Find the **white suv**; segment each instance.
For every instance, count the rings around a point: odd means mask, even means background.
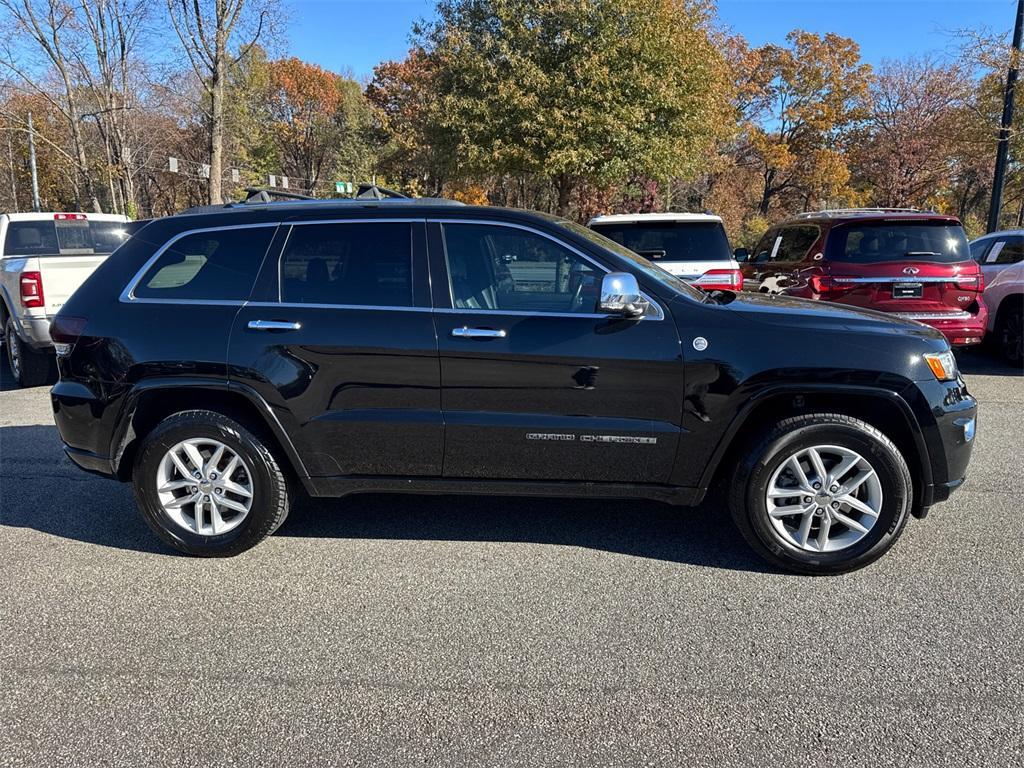
[[[985,287],[982,295],[989,311],[988,329],[992,341],[1008,361],[1019,365],[1024,359],[1024,230],[1009,230],[989,234],[972,241],[969,246],[972,257],[979,263],[984,277]]]
[[[709,214],[688,213],[609,214],[595,217],[588,223],[590,228],[639,254],[677,277],[706,290],[723,290],[740,291],[743,286],[743,277],[738,263],[734,258],[720,217]]]
[[[0,326],[11,372],[20,386],[38,386],[46,383],[52,368],[52,344],[49,333],[49,322],[72,294],[127,236],[125,216],[106,214],[64,213],[0,213]]]

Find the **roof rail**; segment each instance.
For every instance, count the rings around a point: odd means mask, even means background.
[[[800,219],[855,215],[869,215],[883,213],[921,213],[930,214],[936,212],[931,210],[926,210],[910,207],[857,207],[853,208],[829,209],[817,211],[810,211],[797,214],[794,218]]]
[[[379,187],[374,183],[370,184],[360,183],[355,198],[358,199],[409,199],[409,196],[390,189]]]
[[[274,197],[290,200],[315,200],[317,198],[306,195],[269,188],[247,187],[243,190],[248,194],[241,204],[261,204],[270,203]]]

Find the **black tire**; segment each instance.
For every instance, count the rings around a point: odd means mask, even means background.
[[[1019,365],[1024,357],[1024,306],[1019,301],[1012,304],[1005,303],[1000,309],[994,331],[995,342],[1003,358],[1012,364]]]
[[[905,460],[893,442],[869,424],[845,415],[830,413],[816,413],[785,419],[756,439],[746,456],[736,467],[729,488],[729,508],[734,521],[744,537],[754,550],[769,563],[786,570],[808,575],[827,575],[844,573],[866,566],[891,548],[902,532],[911,508],[913,493],[912,480]],[[882,493],[881,511],[875,523],[860,541],[837,551],[811,552],[784,541],[771,526],[766,501],[768,484],[776,470],[793,454],[805,448],[820,445],[838,446],[855,451],[871,464],[880,482]]]
[[[18,335],[13,319],[8,316],[4,330],[4,337],[8,366],[14,379],[19,386],[25,388],[42,386],[50,383],[53,367],[53,356],[44,352],[37,352],[22,341]]]
[[[238,423],[217,412],[196,410],[177,413],[163,420],[143,440],[133,465],[133,485],[136,499],[145,520],[161,540],[180,551],[193,556],[216,557],[233,556],[253,547],[277,530],[286,518],[290,507],[290,494],[287,480],[276,457],[263,441]],[[245,519],[235,528],[221,535],[202,535],[185,529],[172,520],[161,504],[157,495],[156,480],[159,464],[169,449],[184,440],[204,437],[216,439],[230,448],[252,468],[252,505]]]

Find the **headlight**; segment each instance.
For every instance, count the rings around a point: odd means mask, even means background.
[[[957,369],[955,357],[952,352],[947,350],[941,353],[928,353],[923,355],[924,358],[932,372],[939,381],[949,381],[957,379]]]

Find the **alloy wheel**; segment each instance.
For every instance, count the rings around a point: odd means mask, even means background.
[[[1007,359],[1012,362],[1019,362],[1024,356],[1024,312],[1012,312],[1003,323],[1001,340],[1004,354]]]
[[[863,456],[848,448],[832,445],[822,445],[802,449],[788,457],[773,474],[766,492],[766,505],[773,532],[784,543],[809,552],[835,552],[852,546],[864,538],[875,525],[882,510],[883,497],[881,485],[877,472]]]
[[[12,375],[16,380],[20,380],[21,374],[21,352],[18,339],[12,325],[8,325],[7,336],[8,360]]]
[[[252,506],[254,493],[252,472],[242,457],[222,442],[211,438],[193,438],[180,442],[167,451],[158,467],[156,481],[157,496],[164,511],[170,519],[187,531],[204,536],[214,536],[226,533],[238,527],[248,515]]]

